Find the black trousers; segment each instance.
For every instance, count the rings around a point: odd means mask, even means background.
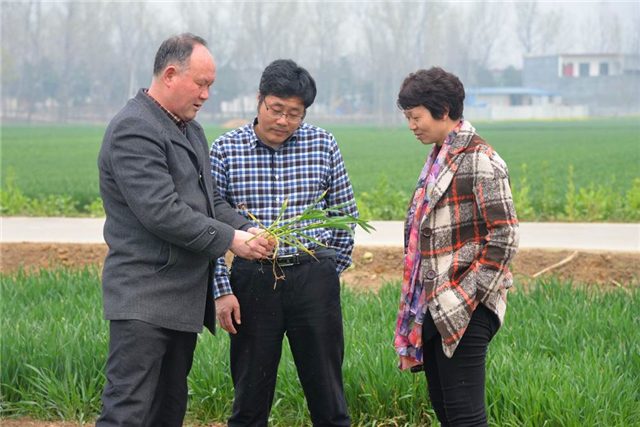
[[[488,426],[485,403],[485,370],[487,349],[489,343],[499,328],[499,321],[495,314],[480,303],[472,315],[470,323],[461,340],[452,358],[445,357],[442,347],[442,337],[437,331],[431,315],[427,313],[423,327],[424,366],[430,399],[438,419],[443,427],[452,426],[456,427],[469,426]]]
[[[286,333],[314,426],[349,426],[350,422],[344,395],[341,369],[344,355],[344,347],[339,279],[336,270],[335,258],[324,258],[317,261],[283,268],[285,279],[278,281],[274,290],[274,276],[271,265],[263,265],[240,259],[234,261],[231,273],[231,283],[234,293],[239,301],[242,318],[241,325],[236,325],[237,335],[230,334],[230,363],[235,392],[232,414],[228,422],[229,427],[246,426],[267,426],[276,384],[277,372],[282,350],[282,340]]]
[[[196,333],[183,332],[166,329],[136,320],[111,320],[110,326],[109,354],[106,367],[106,381],[102,397],[103,410],[95,425],[100,427],[115,426],[181,426],[187,408],[187,376],[191,368],[197,337]]]

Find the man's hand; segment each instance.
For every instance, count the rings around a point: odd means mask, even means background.
[[[230,249],[234,254],[242,258],[249,259],[261,259],[267,257],[272,252],[274,245],[262,236],[258,236],[246,231],[236,230],[234,236]]]
[[[255,227],[251,227],[246,230],[246,231],[254,235],[258,235],[262,233],[264,231],[259,228]]]
[[[233,324],[234,320],[237,324],[241,324],[240,305],[234,294],[229,294],[220,297],[215,300],[216,314],[217,321],[224,330],[232,334],[238,333]]]
[[[251,227],[247,229],[247,233],[248,232],[254,235],[260,235],[265,236],[264,230],[256,227]],[[270,236],[266,239],[269,245],[269,255],[271,255],[275,246],[276,240],[272,237]]]

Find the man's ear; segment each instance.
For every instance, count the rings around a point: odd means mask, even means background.
[[[264,97],[258,92],[257,97],[257,111],[259,115],[260,108],[263,101],[264,101]]]
[[[162,75],[162,79],[165,85],[170,86],[173,81],[178,74],[177,66],[173,65],[169,65],[164,70]]]

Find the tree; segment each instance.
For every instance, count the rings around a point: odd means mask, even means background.
[[[522,85],[522,71],[517,69],[513,66],[509,66],[502,71],[499,81],[499,85],[502,86],[513,87]]]
[[[392,114],[396,110],[395,103],[398,89],[403,79],[408,73],[435,63],[445,54],[439,43],[432,42],[442,37],[439,17],[446,10],[442,4],[435,5],[426,2],[414,3],[386,1],[359,7],[357,18],[361,24],[363,45],[358,60],[360,68],[357,78],[370,80],[373,88],[372,107],[379,123],[384,123],[391,117],[400,117]]]
[[[64,123],[72,118],[82,118],[91,120],[95,114],[93,109],[104,101],[97,82],[103,82],[103,87],[117,86],[118,78],[112,74],[105,76],[105,72],[111,71],[107,64],[116,63],[113,58],[120,58],[111,47],[109,37],[105,37],[113,24],[106,13],[107,4],[103,2],[83,3],[70,0],[64,2],[47,4],[46,27],[49,33],[46,39],[47,58],[51,65],[50,71],[57,73],[57,90],[55,97],[57,108],[57,120]]]
[[[43,62],[41,46],[43,25],[41,3],[37,1],[29,1],[21,3],[13,2],[2,5],[2,48],[3,70],[2,76],[3,90],[3,104],[8,107],[8,96],[12,97],[13,102],[10,109],[18,114],[21,110],[25,112],[27,121],[31,122],[37,103],[42,100],[43,93],[42,89],[44,76]],[[6,43],[9,39],[13,43]]]
[[[300,53],[301,65],[309,69],[316,81],[318,88],[317,102],[326,104],[330,109],[336,108],[344,103],[346,86],[341,83],[344,78],[349,78],[350,72],[348,65],[344,60],[343,52],[350,39],[349,35],[343,32],[348,9],[345,5],[337,3],[329,4],[317,2],[301,5],[300,15],[308,18],[307,31],[304,38],[306,45],[315,47],[311,49],[303,49]]]
[[[586,36],[583,40],[584,48],[589,51],[599,53],[621,53],[622,49],[622,26],[618,15],[615,10],[612,10],[608,4],[604,2],[600,2],[595,9],[591,10],[591,16],[586,19],[583,24],[583,31]]]
[[[121,63],[124,69],[126,81],[125,90],[122,94],[123,100],[133,97],[139,88],[149,83],[151,76],[154,47],[158,35],[156,22],[151,19],[152,12],[146,3],[142,2],[113,3],[109,6],[114,25],[114,42],[119,53]],[[144,81],[140,81],[139,73],[140,69],[144,70]]]
[[[246,91],[246,86],[242,76],[242,67],[235,68],[234,63],[240,62],[235,57],[238,46],[238,34],[242,29],[235,20],[238,4],[228,3],[200,2],[180,4],[179,13],[181,20],[181,25],[179,32],[189,31],[206,39],[216,62],[216,82],[212,87],[210,99],[204,107],[208,110],[216,110],[222,101],[232,100]]]
[[[513,3],[516,17],[516,35],[524,51],[524,55],[540,54],[547,53],[556,50],[559,41],[563,39],[561,32],[563,25],[563,19],[561,14],[554,10],[550,10],[546,12],[541,10],[538,1],[518,1]]]
[[[503,5],[499,3],[472,3],[465,11],[451,10],[448,20],[458,22],[457,31],[452,32],[449,62],[454,70],[466,85],[480,85],[491,86],[496,83],[490,70],[490,62],[493,52],[504,36],[502,29],[506,26],[506,17]]]

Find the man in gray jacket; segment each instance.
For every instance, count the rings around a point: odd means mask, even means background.
[[[187,376],[191,367],[197,336],[204,325],[213,332],[215,325],[215,309],[211,289],[213,262],[228,250],[243,258],[256,259],[265,257],[273,248],[265,238],[255,237],[256,229],[219,197],[211,176],[207,144],[202,127],[193,119],[209,95],[209,89],[215,79],[215,64],[204,40],[191,34],[183,34],[164,40],[156,55],[153,80],[148,90],[142,88],[113,119],[107,128],[99,155],[100,189],[106,214],[104,236],[109,248],[103,271],[104,316],[110,321],[110,339],[102,413],[97,422],[97,426],[178,426],[182,424],[187,404]]]

